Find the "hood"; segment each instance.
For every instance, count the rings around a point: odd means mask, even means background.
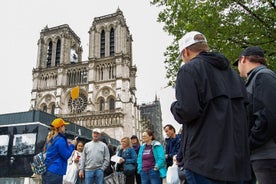
[[[221,54],[217,52],[202,52],[197,56],[199,57],[206,62],[210,63],[212,65],[217,68],[221,70],[226,70],[229,66],[229,61],[226,57]]]

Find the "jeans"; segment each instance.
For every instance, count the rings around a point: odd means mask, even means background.
[[[152,169],[148,171],[141,171],[140,176],[141,174],[141,183],[144,184],[161,184],[162,182],[161,177],[160,179],[159,171],[154,171],[156,170]]]
[[[231,182],[227,181],[223,181],[213,180],[209,178],[205,177],[194,172],[189,170],[184,170],[186,178],[186,182],[189,184],[243,184],[243,181]]]
[[[89,171],[85,171],[85,184],[94,184],[94,181],[97,184],[103,184],[104,178],[104,173],[102,169],[95,169],[97,170]]]
[[[276,182],[276,159],[268,159],[264,160],[255,160],[251,162],[252,164],[253,170],[257,179],[259,184],[275,184]]]
[[[47,172],[43,174],[42,177],[42,184],[62,184],[63,180],[63,175],[59,175],[52,173],[48,171],[45,171]]]

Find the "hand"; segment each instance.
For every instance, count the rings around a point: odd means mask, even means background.
[[[177,165],[179,165],[179,163],[176,158],[177,155],[174,155],[173,158],[173,162]]]
[[[173,158],[173,162],[178,161],[176,159],[176,155],[174,155]]]
[[[82,180],[84,177],[84,172],[85,171],[81,170],[79,172],[79,176]]]
[[[122,158],[121,157],[119,162],[120,164],[124,162],[126,161]]]
[[[77,143],[77,139],[76,141],[75,139],[71,141],[71,145],[72,143],[75,147]]]

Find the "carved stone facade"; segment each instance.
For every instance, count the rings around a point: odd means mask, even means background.
[[[139,119],[139,111],[137,105],[135,80],[137,68],[132,64],[132,37],[130,33],[124,17],[122,11],[118,9],[115,13],[95,18],[89,32],[89,55],[87,61],[82,61],[82,49],[80,39],[68,25],[66,24],[50,28],[46,27],[41,31],[38,43],[37,66],[33,70],[33,83],[31,103],[32,109],[45,111],[81,125],[92,129],[97,127],[110,136],[119,140],[124,136],[129,136],[141,132],[138,125]],[[71,99],[71,89],[78,85],[80,89],[79,97],[75,100]]]

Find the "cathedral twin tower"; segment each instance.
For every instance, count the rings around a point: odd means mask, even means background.
[[[135,84],[137,68],[132,61],[132,37],[130,33],[124,17],[122,11],[118,9],[115,13],[95,18],[89,30],[89,52],[87,61],[82,60],[82,50],[80,38],[74,32],[70,27],[66,24],[51,28],[45,27],[40,33],[40,38],[38,41],[38,50],[36,67],[33,70],[33,85],[31,95],[31,102],[32,110],[41,110],[55,115],[90,129],[99,128],[113,138],[120,140],[124,136],[130,136],[133,134],[138,134],[141,129],[139,123],[139,115],[136,96],[136,84]],[[76,86],[79,86],[79,96],[76,100],[72,100],[70,91]]]

